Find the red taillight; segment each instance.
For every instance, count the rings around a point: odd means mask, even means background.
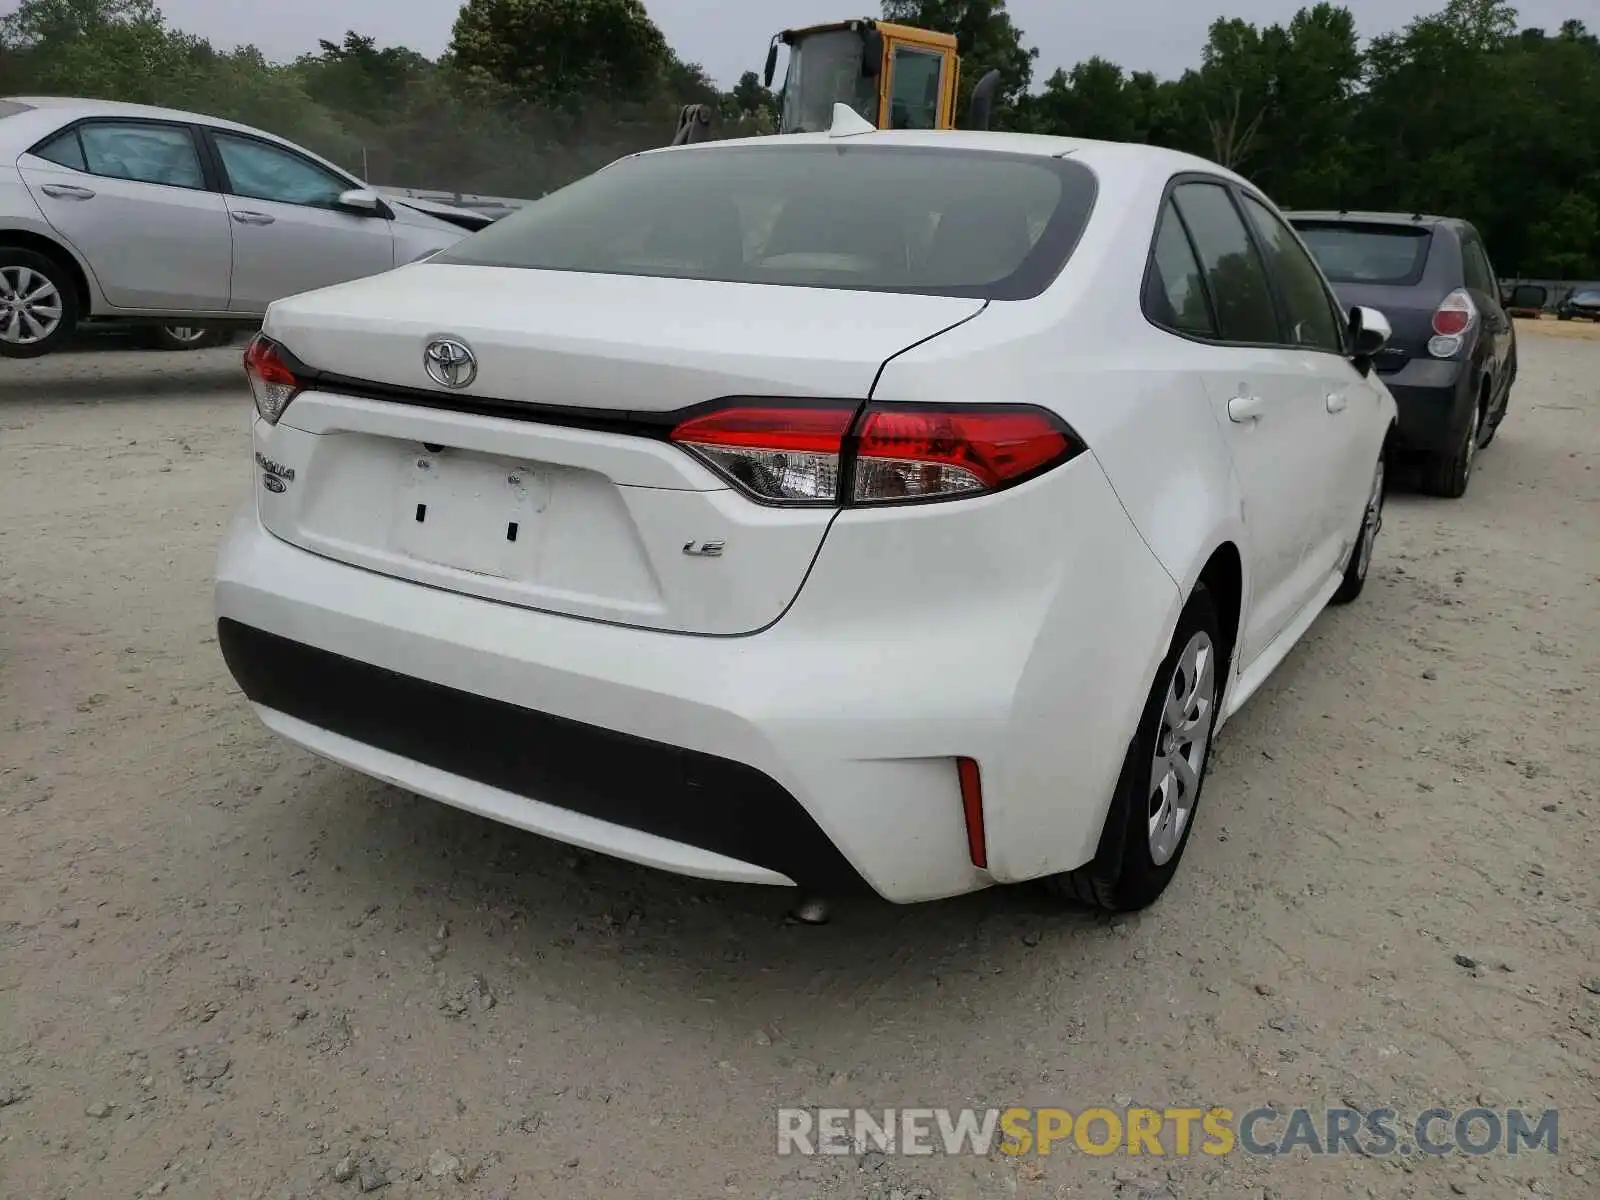
[[[1021,479],[1064,459],[1072,450],[1072,441],[1054,417],[1040,409],[869,408],[860,432],[852,497],[859,502],[910,499],[989,491]]]
[[[836,501],[843,443],[858,405],[854,402],[803,404],[735,404],[684,421],[673,430],[671,440],[691,450],[759,500],[800,504]]]
[[[962,757],[956,760],[970,857],[973,864],[980,868],[987,868],[986,841],[984,825],[981,780],[978,764],[971,758]]]
[[[243,362],[258,414],[270,424],[276,424],[289,404],[301,389],[301,384],[285,360],[277,343],[258,333],[249,343],[244,354]]]
[[[1433,315],[1432,327],[1435,334],[1442,337],[1456,337],[1462,335],[1471,327],[1477,316],[1476,308],[1468,292],[1459,288],[1447,296]]]
[[[688,419],[672,430],[671,440],[691,450],[758,500],[781,503],[842,503],[841,479],[852,476],[848,501],[858,504],[952,498],[995,491],[1063,462],[1083,447],[1051,413],[1035,407],[867,405],[858,420],[856,402],[740,402]]]

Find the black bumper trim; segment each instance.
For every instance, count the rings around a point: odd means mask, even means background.
[[[798,801],[770,776],[746,764],[633,736],[464,692],[371,665],[224,618],[217,622],[219,645],[231,673],[249,700],[353,740],[495,788],[779,872],[804,887],[831,895],[871,890]]]

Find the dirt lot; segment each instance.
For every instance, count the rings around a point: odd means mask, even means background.
[[[1600,935],[1600,722],[1600,343],[1522,322],[1522,377],[1509,418],[1463,502],[1396,497],[1366,597],[1327,616],[1225,735],[1183,873],[1157,909],[1125,922],[1058,910],[1028,890],[911,909],[858,905],[818,930],[783,925],[784,897],[766,890],[702,885],[576,853],[369,782],[277,742],[258,726],[224,672],[210,624],[210,568],[223,521],[249,490],[246,408],[233,350],[179,357],[110,351],[0,367],[0,1192],[8,1197],[345,1197],[370,1187],[383,1197],[1105,1198],[1594,1197],[1600,1187]],[[1433,1106],[1559,1106],[1562,1153],[1437,1159],[1191,1157],[777,1158],[774,1111],[781,1104],[1293,1107],[1388,1102],[1410,1116]]]

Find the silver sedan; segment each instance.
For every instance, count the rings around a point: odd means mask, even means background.
[[[0,356],[34,357],[60,348],[82,322],[142,323],[157,333],[185,331],[169,343],[175,348],[201,331],[253,324],[275,299],[403,266],[466,237],[470,219],[456,221],[386,197],[322,158],[275,136],[242,125],[181,111],[93,100],[21,97],[0,99]]]

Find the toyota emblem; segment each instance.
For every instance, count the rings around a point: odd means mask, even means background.
[[[424,365],[427,375],[436,383],[446,388],[457,389],[471,385],[477,374],[477,362],[473,352],[465,343],[453,338],[444,337],[434,339],[427,344],[424,351]]]

